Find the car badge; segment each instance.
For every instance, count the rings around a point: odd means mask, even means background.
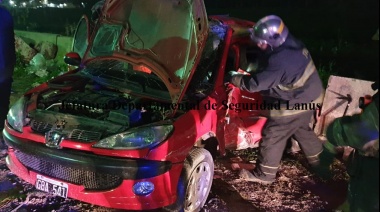
[[[45,133],[45,145],[48,147],[52,148],[61,149],[62,147],[60,146],[61,142],[65,139],[65,134],[62,132],[66,122],[65,120],[58,120],[55,124],[55,126],[49,131]]]
[[[64,120],[59,120],[57,121],[56,121],[55,125],[55,129],[58,130],[63,130],[63,129],[67,122]]]

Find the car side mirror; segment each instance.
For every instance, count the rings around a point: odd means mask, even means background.
[[[66,54],[64,58],[64,62],[69,65],[75,66],[79,66],[81,62],[81,58],[79,54],[75,52],[70,52]]]

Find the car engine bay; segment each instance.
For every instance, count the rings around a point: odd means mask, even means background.
[[[28,112],[28,117],[31,128],[35,134],[45,134],[49,131],[54,130],[60,130],[70,138],[77,140],[88,141],[97,140],[115,134],[120,133],[130,128],[160,121],[166,119],[166,114],[170,112],[170,108],[164,107],[160,105],[152,99],[136,97],[101,85],[87,78],[87,79],[77,75],[67,75],[55,79],[49,82],[49,88],[33,95],[37,95],[35,102],[36,107]],[[161,103],[164,106],[169,104]]]

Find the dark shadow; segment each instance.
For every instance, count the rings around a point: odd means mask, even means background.
[[[246,212],[250,211],[254,211],[258,212],[263,211],[256,208],[250,202],[242,198],[238,192],[232,186],[226,182],[220,179],[214,179],[213,182],[210,195],[209,194],[209,199],[216,195],[225,202],[228,207],[229,211],[246,211]]]

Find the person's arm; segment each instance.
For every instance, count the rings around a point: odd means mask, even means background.
[[[335,119],[328,127],[326,133],[327,140],[332,144],[336,146],[349,146],[359,150],[359,153],[363,155],[368,156],[378,157],[379,146],[378,142],[379,138],[379,114],[378,107],[376,107],[376,99],[366,107],[362,114],[357,114],[350,116],[346,116]]]
[[[275,58],[274,58],[269,61],[268,65],[263,71],[249,75],[237,75],[233,76],[231,82],[236,86],[243,90],[246,90],[250,92],[255,92],[263,90],[267,90],[271,88],[275,87],[279,85],[284,74],[284,70],[282,66],[279,61],[275,60]]]

